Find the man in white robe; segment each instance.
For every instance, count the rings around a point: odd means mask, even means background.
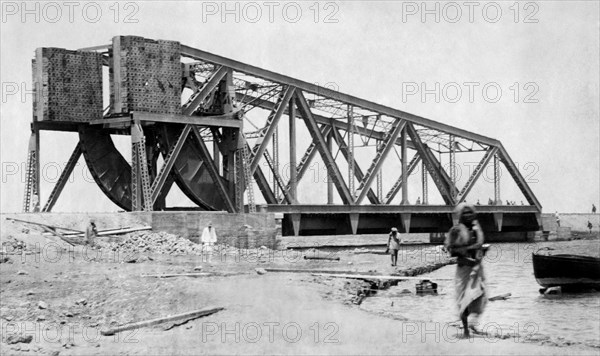
[[[208,262],[212,262],[212,254],[213,246],[217,241],[216,231],[212,226],[212,222],[209,222],[208,226],[204,229],[202,234],[200,240],[203,246],[203,252],[207,254],[208,258]]]

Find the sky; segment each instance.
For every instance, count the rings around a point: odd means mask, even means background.
[[[136,35],[154,39],[167,39],[307,81],[500,140],[525,177],[546,212],[590,212],[592,203],[600,207],[600,7],[597,1],[482,2],[302,1],[291,2],[131,1],[38,2],[2,1],[0,72],[2,87],[0,139],[2,174],[0,209],[4,212],[20,212],[24,186],[24,171],[31,117],[31,60],[37,47],[58,47],[72,49],[108,44],[115,35]],[[112,211],[119,210],[94,185],[82,158],[54,211]],[[43,176],[41,201],[45,201],[77,141],[77,136],[69,133],[44,132],[41,139]],[[326,185],[322,181],[308,185],[300,194],[304,201],[311,202],[322,197]],[[523,199],[508,180],[501,198],[518,201]],[[384,186],[392,186],[397,169],[392,165],[385,177]],[[127,159],[128,138],[119,137],[116,142]],[[417,181],[412,179],[410,200],[420,195]],[[487,200],[490,187],[480,187],[478,199]],[[175,191],[169,199],[177,206],[183,198]]]

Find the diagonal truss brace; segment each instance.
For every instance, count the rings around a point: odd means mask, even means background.
[[[401,174],[397,181],[394,184],[388,193],[387,193],[383,202],[385,204],[390,204],[400,190],[403,180],[404,176]],[[408,176],[410,176],[421,160],[420,154],[416,153],[411,160],[408,165]]]
[[[463,188],[460,192],[457,197],[457,203],[463,202],[467,195],[473,187],[476,182],[477,181],[487,165],[497,152],[499,150],[495,147],[489,147],[486,151],[485,155],[476,167]]]
[[[284,196],[281,200],[282,204],[285,200],[289,205],[293,200],[291,196],[290,198],[289,191],[284,189],[285,187],[283,181],[281,177],[277,171],[273,160],[268,151],[264,151],[264,156],[269,167],[273,175],[275,182],[281,190]]]
[[[368,190],[376,177],[376,173],[380,170],[382,165],[390,151],[394,146],[397,138],[406,125],[406,120],[397,120],[389,133],[380,146],[375,157],[365,175],[358,188],[359,192],[356,203],[360,204],[366,195]]]
[[[222,79],[224,78],[228,71],[229,70],[221,65],[210,78],[201,90],[197,94],[194,98],[183,110],[183,115],[191,115],[200,105],[217,86]]]
[[[234,202],[232,201],[223,181],[220,177],[216,166],[204,141],[197,127],[195,126],[191,126],[191,130],[199,145],[201,157],[204,162],[209,173],[212,178],[219,193],[225,202],[229,212],[235,212],[236,210]]]
[[[328,149],[328,145],[319,128],[318,124],[313,116],[305,97],[302,92],[297,90],[295,93],[296,104],[303,119],[314,141],[316,141],[316,147],[320,154],[327,168],[329,174],[333,181],[344,204],[353,204],[354,200],[331,153]]]
[[[333,133],[333,137],[340,150],[347,161],[351,158],[350,157],[348,146],[343,139],[337,128],[333,128],[332,133]],[[354,175],[359,182],[364,180],[364,175],[362,171],[356,161],[352,158],[354,162]],[[367,197],[372,204],[381,204],[377,196],[370,187],[368,190]]]
[[[534,205],[541,211],[542,207],[540,203],[535,196],[524,178],[520,173],[517,167],[510,157],[505,149],[501,143],[499,143],[498,147],[498,155],[501,161],[505,166],[517,185],[518,186],[530,205]]]
[[[265,200],[267,204],[278,204],[277,200],[269,184],[269,181],[259,165],[253,175],[255,181]],[[252,151],[245,137],[242,136],[243,143],[241,144],[246,145],[247,151]]]
[[[154,181],[152,185],[150,190],[151,196],[151,201],[153,205],[158,198],[161,192],[174,164],[178,157],[185,142],[188,137],[191,130],[191,125],[185,125],[185,126],[177,140],[169,150],[164,163]]]
[[[424,163],[446,204],[451,205],[455,205],[455,201],[451,194],[451,185],[450,180],[440,163],[435,157],[435,156],[431,151],[421,140],[413,125],[409,123],[407,126],[409,136],[415,145],[417,151]]]
[[[69,177],[76,165],[76,164],[82,153],[81,143],[78,143],[72,153],[69,159],[53,189],[49,197],[47,202],[41,212],[50,212],[53,207],[58,199],[67,182]]]
[[[314,139],[306,150],[302,158],[296,167],[296,184],[298,184],[305,173],[317,152],[316,147],[316,143]],[[325,125],[321,125],[320,129],[322,136],[325,137],[331,132],[331,126]],[[291,188],[291,179],[290,179],[283,190],[288,193]],[[289,169],[294,169],[293,167]],[[282,200],[280,203],[284,202]]]
[[[288,86],[285,91],[278,107],[271,112],[267,121],[266,128],[266,132],[264,136],[262,141],[256,150],[254,150],[254,157],[251,163],[250,170],[251,174],[255,172],[260,160],[264,153],[271,139],[280,119],[285,111],[286,108],[295,90],[295,87]]]

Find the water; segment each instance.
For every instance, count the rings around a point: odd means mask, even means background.
[[[558,296],[545,296],[539,293],[540,286],[536,282],[533,273],[531,253],[541,247],[548,246],[556,249],[555,253],[568,253],[581,254],[600,257],[600,242],[596,240],[545,243],[494,244],[483,261],[488,285],[488,297],[509,293],[513,295],[507,300],[488,302],[485,312],[480,320],[480,327],[493,334],[513,335],[517,333],[525,338],[531,336],[538,340],[544,338],[560,342],[580,343],[600,348],[600,292],[591,291],[584,293],[564,293]],[[397,286],[379,292],[376,297],[366,299],[361,306],[363,309],[386,314],[399,318],[419,321],[449,323],[459,323],[455,307],[453,280],[436,280],[436,278],[454,278],[456,265],[450,265],[426,275],[438,283],[438,295],[415,296],[415,281],[401,283]],[[401,294],[402,289],[409,289],[413,294]]]

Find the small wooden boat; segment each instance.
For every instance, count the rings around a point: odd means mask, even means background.
[[[558,286],[569,289],[600,288],[600,258],[579,255],[567,254],[557,254],[553,255],[547,254],[540,254],[540,250],[532,254],[534,274],[537,282],[545,288]]]

